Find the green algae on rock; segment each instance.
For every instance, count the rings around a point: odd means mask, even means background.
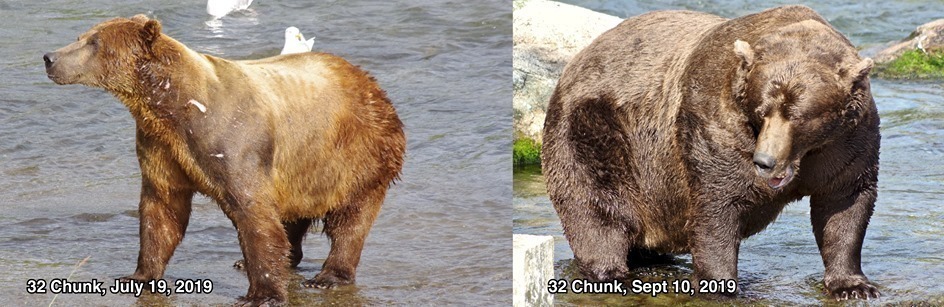
[[[530,138],[516,138],[513,147],[513,165],[516,166],[540,164],[540,158],[541,144]]]
[[[892,79],[921,79],[944,78],[944,51],[931,51],[927,52],[917,49],[907,51],[897,58],[885,64],[879,66],[876,71],[875,75],[881,78]]]

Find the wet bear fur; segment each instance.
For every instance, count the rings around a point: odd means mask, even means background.
[[[140,250],[135,273],[125,278],[142,281],[161,278],[174,251],[184,237],[191,211],[191,199],[196,192],[213,198],[237,229],[250,288],[240,303],[253,305],[285,303],[290,270],[302,259],[301,242],[313,221],[321,221],[332,246],[321,271],[304,285],[315,287],[328,287],[353,283],[365,239],[383,203],[387,189],[402,169],[405,141],[401,123],[387,96],[370,75],[339,57],[324,53],[306,53],[243,61],[232,61],[196,52],[161,32],[161,24],[141,14],[130,19],[118,18],[98,24],[73,43],[44,56],[48,77],[59,84],[81,84],[106,89],[127,106],[136,123],[136,143],[142,178],[140,205]]]
[[[880,294],[861,271],[860,252],[876,197],[880,138],[878,113],[870,92],[869,75],[873,60],[860,58],[850,42],[812,9],[801,6],[785,6],[733,19],[689,11],[658,11],[631,18],[597,38],[568,64],[550,100],[545,127],[542,163],[549,193],[582,274],[595,281],[627,278],[627,255],[651,253],[692,253],[695,280],[736,279],[740,241],[766,228],[787,204],[809,196],[813,231],[825,268],[824,283],[829,295],[840,299],[876,297]]]

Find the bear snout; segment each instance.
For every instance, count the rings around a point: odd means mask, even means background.
[[[43,58],[45,65],[46,70],[47,68],[47,73],[49,72],[48,71],[52,66],[54,64],[58,57],[56,53],[54,52],[51,52],[44,54]]]
[[[45,66],[45,70],[49,79],[60,85],[67,84],[66,79],[63,75],[62,68],[55,65],[59,57],[58,52],[51,52],[44,54],[43,58]]]
[[[765,153],[760,152],[756,152],[753,156],[753,163],[757,166],[759,171],[765,173],[771,171],[776,165],[776,159],[772,156]]]
[[[771,155],[761,152],[755,152],[753,156],[753,162],[755,165],[758,176],[765,179],[768,185],[775,190],[783,187],[793,179],[794,171],[792,163],[782,163],[778,169],[778,160]]]

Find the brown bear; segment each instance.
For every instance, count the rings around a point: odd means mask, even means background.
[[[162,278],[166,265],[186,231],[194,193],[201,193],[213,198],[236,227],[250,285],[242,304],[284,303],[289,270],[302,259],[301,241],[313,222],[321,219],[332,246],[320,273],[304,283],[310,287],[327,287],[352,283],[365,239],[382,205],[387,190],[401,170],[405,148],[404,130],[392,104],[370,75],[337,56],[323,53],[303,53],[246,61],[232,61],[196,52],[161,32],[161,24],[140,14],[130,19],[117,18],[96,25],[75,42],[43,56],[48,77],[59,84],[79,84],[106,89],[126,105],[136,122],[136,147],[142,175],[140,206],[140,250],[135,273],[125,278],[141,281]]]
[[[878,114],[870,90],[871,59],[860,58],[851,43],[816,12],[804,6],[785,6],[730,20],[709,14],[686,11],[658,11],[631,18],[597,38],[568,64],[549,103],[544,135],[543,166],[550,196],[582,274],[593,280],[614,280],[628,277],[628,255],[691,253],[695,280],[736,280],[739,242],[767,227],[787,204],[809,195],[813,232],[825,266],[824,285],[829,294],[838,299],[878,297],[879,293],[859,267],[861,248],[876,197],[880,138]]]

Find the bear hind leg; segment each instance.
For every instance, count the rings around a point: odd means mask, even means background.
[[[290,256],[290,267],[294,268],[297,267],[303,257],[302,245],[301,245],[305,236],[312,224],[312,219],[299,219],[297,220],[283,223],[290,245],[291,243]]]
[[[583,188],[576,188],[567,193],[551,193],[551,199],[560,218],[564,233],[571,247],[579,270],[584,277],[593,281],[605,281],[626,279],[629,275],[628,261],[633,243],[632,230],[625,223],[617,221],[614,217],[602,211],[603,207],[618,207],[618,201],[606,196],[604,192]]]
[[[386,193],[386,185],[380,185],[367,192],[349,196],[349,202],[328,213],[324,220],[324,231],[330,239],[331,245],[330,251],[321,271],[313,278],[302,283],[305,287],[322,288],[330,288],[340,285],[352,284],[355,280],[355,275],[365,240],[379,212]]]
[[[579,269],[585,278],[595,281],[604,281],[626,279],[629,275],[629,268],[627,262],[630,245],[630,238],[624,230],[610,223],[603,223],[597,220],[593,227],[565,227],[565,235],[570,243]]]

